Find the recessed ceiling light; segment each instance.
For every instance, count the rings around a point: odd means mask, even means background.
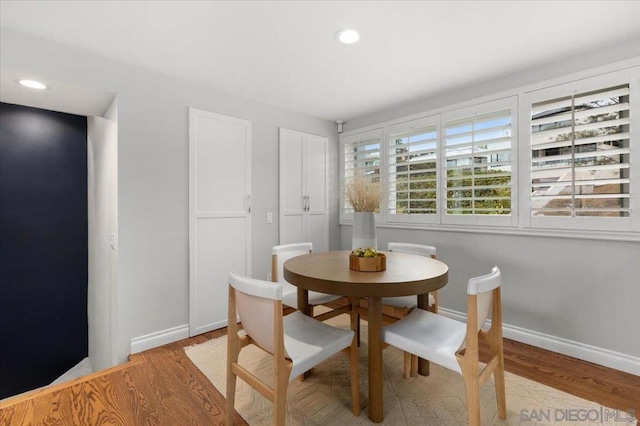
[[[23,86],[28,87],[34,89],[43,90],[48,88],[47,86],[37,81],[22,79],[24,80],[20,80],[17,82]]]
[[[352,44],[358,41],[360,37],[358,32],[354,29],[343,29],[336,34],[337,39],[341,42],[345,44]]]

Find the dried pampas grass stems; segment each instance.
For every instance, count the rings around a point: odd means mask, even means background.
[[[379,209],[382,193],[379,181],[375,181],[371,178],[358,174],[345,184],[345,195],[354,209],[355,212],[373,212]]]

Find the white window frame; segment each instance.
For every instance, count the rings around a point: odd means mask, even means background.
[[[507,227],[515,227],[518,223],[518,136],[517,95],[482,103],[459,109],[449,111],[442,114],[441,122],[440,165],[440,202],[439,207],[442,224],[457,225],[473,225]],[[445,137],[445,128],[447,123],[453,121],[478,115],[482,115],[506,109],[510,109],[511,115],[511,215],[505,215],[447,215],[447,163]]]
[[[441,203],[439,186],[440,184],[440,150],[441,140],[440,115],[433,115],[428,117],[412,120],[392,125],[385,128],[383,143],[383,170],[381,180],[384,186],[383,199],[383,205],[387,207],[381,209],[381,218],[384,222],[391,223],[398,223],[419,224],[423,223],[434,224],[440,223],[440,219],[439,208]],[[390,164],[389,162],[390,140],[392,135],[432,126],[436,127],[437,138],[436,143],[436,214],[394,214],[388,213],[389,205]]]
[[[624,70],[596,76],[524,93],[521,97],[519,108],[520,114],[520,143],[525,151],[521,157],[522,165],[519,191],[522,209],[521,220],[521,226],[525,228],[538,229],[556,229],[586,231],[616,231],[620,232],[640,230],[640,193],[639,189],[640,141],[640,66]],[[629,164],[631,165],[629,172],[630,176],[630,217],[594,217],[584,216],[568,217],[546,216],[531,216],[531,163],[532,159],[531,146],[531,104],[577,93],[582,93],[622,84],[629,84],[630,90],[630,144],[631,148]]]
[[[383,178],[384,157],[383,153],[384,145],[383,139],[384,133],[383,127],[356,133],[345,134],[341,134],[339,138],[339,219],[340,223],[353,222],[353,213],[344,211],[345,197],[345,145],[356,143],[378,138],[380,145],[380,168],[381,184],[384,185]],[[380,215],[375,213],[376,221],[380,223]]]

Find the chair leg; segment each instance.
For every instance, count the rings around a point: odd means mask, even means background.
[[[235,411],[234,405],[235,401],[236,386],[237,376],[233,373],[232,369],[232,365],[237,362],[238,358],[238,353],[237,348],[235,351],[229,347],[228,348],[232,350],[228,350],[227,371],[226,397],[227,403],[227,414],[226,425],[234,425],[233,419]]]
[[[505,386],[504,363],[504,357],[502,343],[501,340],[498,345],[498,365],[494,372],[494,377],[496,397],[498,409],[498,415],[500,419],[506,419],[506,397]]]
[[[428,309],[430,311],[433,313],[438,314],[438,297],[437,292],[433,292],[434,300],[435,303],[434,304],[429,306]]]
[[[230,372],[227,375],[227,393],[226,397],[227,401],[227,414],[226,425],[233,425],[233,416],[235,412],[234,406],[236,385],[236,375]]]
[[[418,375],[418,358],[417,356],[412,354],[411,357],[411,369],[410,373],[411,377],[417,377]]]
[[[285,421],[287,409],[286,405],[287,387],[288,389],[290,367],[288,368],[281,368],[276,378],[274,398],[274,415],[273,417],[275,426],[285,426]]]
[[[479,393],[479,376],[472,371],[465,372],[463,369],[463,375],[465,382],[466,396],[466,400],[468,416],[468,425],[473,426],[480,426],[480,416]]]
[[[403,378],[409,378],[411,374],[411,361],[412,355],[408,352],[403,352]]]
[[[279,395],[279,391],[274,402],[274,426],[285,426],[286,410],[286,387],[284,395]]]
[[[418,373],[418,357],[408,352],[404,352],[403,363],[403,378],[417,377]]]
[[[495,387],[496,397],[498,409],[498,415],[500,419],[506,419],[506,404],[505,383],[504,370],[498,367],[494,373]]]

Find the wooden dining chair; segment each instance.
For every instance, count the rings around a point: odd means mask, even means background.
[[[501,284],[501,272],[496,265],[490,274],[469,279],[467,287],[467,324],[417,308],[404,318],[387,327],[383,328],[382,335],[384,342],[461,374],[465,381],[468,418],[469,425],[480,426],[480,405],[479,401],[480,387],[493,373],[498,410],[498,414],[501,419],[506,419],[506,407],[500,288]],[[488,343],[491,358],[484,369],[480,372],[479,359],[479,338]],[[491,328],[487,331],[481,329],[491,310]]]
[[[296,377],[345,349],[349,354],[352,407],[354,416],[359,416],[360,412],[357,340],[354,331],[336,328],[316,320],[298,311],[283,317],[282,302],[282,284],[253,279],[230,273],[229,278],[227,365],[227,425],[233,424],[236,383],[236,378],[239,377],[274,404],[273,425],[285,425],[287,384]],[[238,363],[240,350],[252,343],[273,356],[273,388],[266,384]],[[242,323],[244,332],[241,337],[238,332],[237,315]]]
[[[283,304],[298,310],[297,293],[297,287],[286,281],[283,268],[284,263],[290,258],[311,253],[313,248],[312,243],[306,242],[274,246],[272,249],[272,281],[281,283],[283,290]],[[324,321],[328,319],[344,313],[351,313],[351,305],[347,298],[343,296],[329,294],[312,291],[308,291],[308,302],[312,311],[312,316],[320,321]],[[313,312],[315,307],[338,301],[343,298],[343,303],[332,306],[330,311],[315,315]]]

